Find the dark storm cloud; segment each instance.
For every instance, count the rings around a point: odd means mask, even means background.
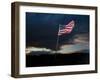
[[[63,54],[69,54],[81,52],[82,53],[89,53],[89,41],[88,34],[84,33],[86,34],[77,34],[70,39],[69,42],[68,42],[64,44],[59,47],[60,48],[57,52],[54,50],[45,48],[44,46],[44,48],[34,47],[30,47],[26,48],[26,54],[30,54],[34,53],[34,55],[35,55],[44,54],[48,54],[46,53],[52,54],[58,53]],[[35,52],[38,52],[38,54],[37,53],[35,54]],[[45,53],[41,53],[41,52],[45,52]]]
[[[60,36],[59,41],[59,45],[62,45],[66,43],[70,43],[68,42],[72,40],[71,39],[75,37],[76,34],[83,34],[87,33],[88,35],[89,31],[89,16],[87,15],[79,15],[63,14],[55,14],[39,13],[31,13],[27,12],[26,15],[26,46],[44,47],[48,49],[55,49],[57,38],[57,34],[59,26],[59,24],[65,25],[69,23],[72,20],[76,21],[75,22],[75,27],[72,32],[71,34],[67,34]]]

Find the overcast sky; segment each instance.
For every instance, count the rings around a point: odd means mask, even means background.
[[[60,46],[64,45],[69,44],[73,45],[78,43],[76,42],[82,43],[84,42],[87,46],[89,42],[88,36],[89,38],[89,16],[87,15],[81,15],[65,14],[53,14],[49,13],[51,14],[43,13],[35,13],[27,12],[26,15],[26,46],[28,47],[32,46],[41,48],[42,46],[43,48],[46,47],[44,48],[55,50],[57,38],[58,28],[59,28],[59,24],[61,25],[65,25],[69,23],[70,21],[74,20],[75,22],[75,26],[73,30],[70,34],[65,34],[61,36],[60,35],[59,42],[59,46]],[[76,38],[77,36],[78,34],[78,38]]]

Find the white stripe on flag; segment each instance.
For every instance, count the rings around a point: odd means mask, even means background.
[[[58,32],[58,36],[59,36],[66,33],[68,34],[71,33],[72,29],[73,30],[75,23],[73,20],[70,22],[63,28],[62,29],[60,28]]]

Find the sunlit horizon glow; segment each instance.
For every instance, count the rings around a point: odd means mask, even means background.
[[[30,54],[31,52],[36,52],[37,51],[38,52],[38,51],[45,51],[45,52],[50,52],[51,54],[55,54],[55,53],[61,53],[61,54],[72,54],[72,53],[76,53],[76,52],[82,52],[82,53],[85,53],[84,50],[87,50],[89,52],[89,36],[87,34],[77,34],[75,36],[73,36],[73,39],[71,41],[72,44],[64,44],[60,46],[60,48],[57,51],[45,47],[35,47],[36,46],[28,47],[26,48],[26,54]],[[83,51],[83,52],[82,51]]]

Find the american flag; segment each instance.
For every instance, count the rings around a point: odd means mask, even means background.
[[[73,19],[72,21],[70,21],[67,25],[66,24],[63,28],[59,27],[58,36],[65,34],[67,34],[71,33],[75,25],[75,23]]]

